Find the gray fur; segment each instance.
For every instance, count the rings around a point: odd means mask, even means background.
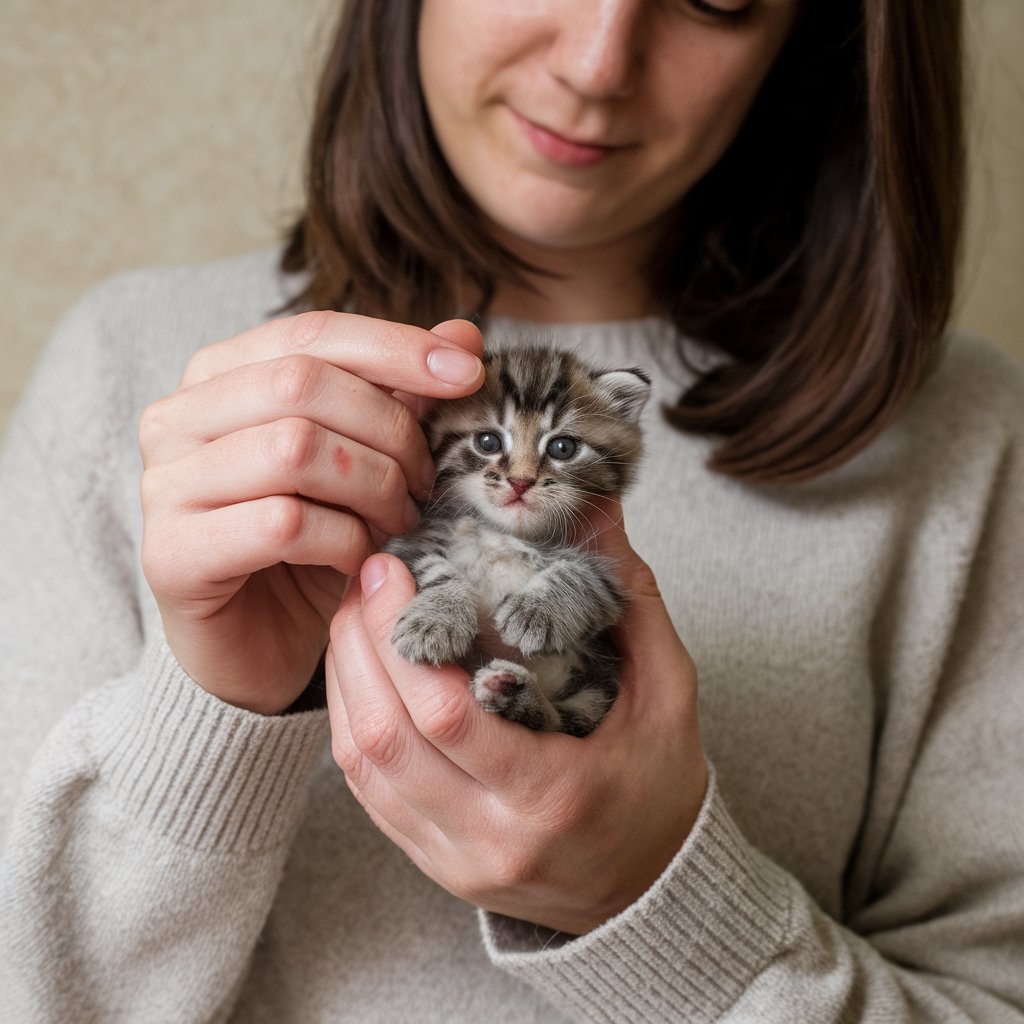
[[[570,533],[594,495],[620,493],[631,482],[642,451],[638,419],[651,389],[647,376],[638,369],[605,370],[589,366],[570,353],[541,346],[522,346],[487,354],[485,385],[473,396],[437,405],[426,427],[438,470],[432,497],[416,530],[390,541],[386,548],[407,563],[418,588],[396,625],[392,639],[402,657],[412,662],[458,663],[472,675],[471,687],[483,707],[532,728],[586,735],[599,723],[617,695],[617,660],[608,630],[620,617],[625,603],[612,565],[603,557],[569,546]]]

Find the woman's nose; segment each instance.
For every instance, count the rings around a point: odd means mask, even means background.
[[[627,96],[633,91],[643,58],[642,50],[645,10],[650,5],[644,0],[590,0],[590,2],[566,2],[558,5],[561,11],[557,31],[548,55],[549,72],[583,97],[594,99],[617,98]]]

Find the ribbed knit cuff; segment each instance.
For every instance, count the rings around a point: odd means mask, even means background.
[[[740,833],[721,800],[712,771],[702,811],[683,848],[652,888],[631,907],[589,934],[553,947],[534,925],[491,914],[480,913],[485,943],[492,962],[539,989],[557,1006],[584,1022],[664,1024],[667,1020],[684,1020],[691,1024],[714,1021],[729,1008],[783,946],[789,922],[793,882],[787,874],[753,848]]]
[[[162,640],[146,651],[140,684],[125,692],[119,706],[106,709],[95,731],[102,783],[110,787],[121,809],[170,840],[194,849],[235,854],[267,850],[291,839],[302,811],[311,773],[326,730],[326,712],[314,711],[284,716],[263,716],[226,704],[197,685],[179,665]]]

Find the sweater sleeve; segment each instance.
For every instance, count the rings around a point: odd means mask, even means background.
[[[13,420],[0,467],[0,646],[0,762],[4,848],[0,868],[0,984],[7,1019],[96,1021],[211,1020],[226,1015],[273,901],[325,732],[325,715],[316,711],[269,719],[223,704],[195,684],[176,663],[141,604],[129,498],[137,486],[134,447],[134,399],[127,381],[130,346],[113,340],[103,321],[110,302],[102,293],[85,300],[60,326]]]
[[[687,842],[663,875],[637,903],[590,934],[568,941],[509,918],[481,915],[485,944],[494,963],[538,988],[576,1020],[592,1022],[841,1022],[1024,1022],[1024,703],[1024,435],[1018,386],[984,453],[991,466],[984,492],[964,496],[964,500],[985,505],[972,548],[954,551],[961,581],[955,623],[941,642],[945,653],[926,693],[900,693],[898,679],[888,701],[886,743],[899,757],[876,751],[876,774],[867,815],[876,819],[871,838],[854,849],[843,910],[838,919],[825,913],[794,876],[753,847],[731,815],[713,778],[698,821]],[[914,706],[914,726],[900,707]],[[1002,401],[994,384],[989,402]]]

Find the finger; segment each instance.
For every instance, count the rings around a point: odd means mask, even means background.
[[[483,358],[483,339],[479,330],[471,322],[461,319],[456,319],[443,322],[432,328],[430,332],[440,336],[478,357]],[[406,405],[413,413],[418,421],[422,421],[428,414],[435,403],[436,399],[399,391],[395,391],[394,396]]]
[[[435,840],[438,828],[407,805],[387,783],[368,759],[363,757],[353,740],[344,703],[341,697],[331,649],[328,648],[326,664],[327,701],[332,737],[332,749],[335,761],[343,771],[347,787],[373,823],[387,838],[401,849],[418,865],[427,863],[428,859],[418,840],[420,836],[430,833]],[[387,809],[382,809],[377,803],[385,804]]]
[[[595,502],[587,517],[586,547],[612,561],[627,597],[623,618],[612,632],[620,658],[620,696],[602,727],[594,736],[615,743],[619,729],[634,729],[651,716],[671,716],[686,711],[695,712],[696,674],[693,662],[680,637],[663,600],[653,571],[631,546],[626,532],[621,502],[618,498],[602,497]]]
[[[386,454],[400,464],[414,494],[425,498],[432,484],[434,469],[423,433],[412,410],[379,387],[319,359],[303,354],[246,364],[184,388],[152,404],[144,412],[139,426],[140,444],[146,466],[168,461],[217,439],[246,428],[292,418],[307,419],[336,434]]]
[[[389,536],[406,531],[414,525],[419,518],[400,465],[389,457],[346,438],[341,438],[307,419],[290,418],[228,434],[175,461],[145,470],[149,492],[187,510],[206,510],[275,495],[293,494],[352,510]]]
[[[210,345],[196,353],[187,366],[181,385],[187,386],[216,377],[240,365],[296,354],[312,355],[386,389],[445,398],[471,393],[483,382],[483,367],[477,357],[441,336],[417,327],[346,313],[319,310],[268,322],[232,338]]]
[[[328,566],[353,577],[372,549],[364,521],[355,516],[291,496],[274,496],[183,517],[147,517],[142,552],[148,580],[155,591],[185,597],[197,594],[208,598],[211,585],[221,583],[229,591],[234,581],[279,563]]]
[[[399,615],[416,590],[406,566],[390,555],[376,554],[360,570],[364,593],[363,614],[365,629],[379,663],[393,680],[396,689],[419,733],[450,760],[489,790],[498,793],[518,793],[524,781],[537,776],[538,766],[567,752],[561,749],[580,741],[560,734],[538,733],[482,710],[467,685],[465,672],[449,665],[439,668],[406,662],[395,652],[390,639]],[[523,772],[524,763],[531,766],[531,772]]]
[[[335,686],[334,703],[329,705],[336,760],[358,789],[383,817],[412,838],[423,834],[424,826],[416,821],[422,816],[449,833],[460,833],[472,815],[478,785],[420,735],[393,682],[382,665],[364,627],[358,587],[352,587],[330,627]]]
[[[647,597],[661,601],[660,591],[652,570],[634,550],[626,532],[623,509],[620,498],[608,496],[599,496],[591,500],[582,519],[577,523],[573,544],[608,558],[615,565],[622,586],[632,598]]]

